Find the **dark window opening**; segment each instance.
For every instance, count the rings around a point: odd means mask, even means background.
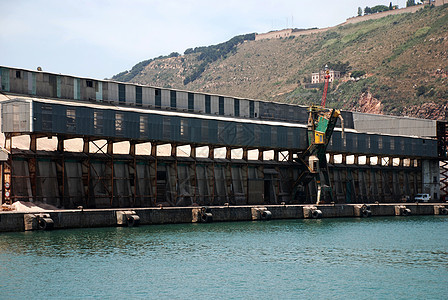
[[[140,86],[136,86],[136,91],[135,89],[136,95],[136,105],[138,106],[142,106],[142,87]]]
[[[252,101],[249,101],[249,117],[252,118],[255,116],[254,101],[250,100]]]
[[[192,112],[193,110],[194,112],[194,94],[192,93],[188,93],[188,111]]]
[[[211,113],[211,99],[210,95],[205,95],[205,112],[209,114]]]
[[[170,106],[172,109],[176,109],[177,105],[177,98],[176,91],[170,91]]]
[[[20,71],[16,71],[16,78],[21,78],[21,72]]]
[[[166,171],[157,171],[157,180],[165,181],[167,178],[167,176]]]
[[[86,80],[86,83],[87,87],[93,87],[93,81],[91,80]]]
[[[236,116],[240,116],[240,100],[238,99],[234,99],[234,115]]]
[[[219,97],[219,115],[224,115],[224,97]]]
[[[126,102],[126,85],[122,84],[119,84],[119,103],[122,104]]]
[[[161,108],[161,96],[160,89],[155,89],[155,107],[157,108]]]

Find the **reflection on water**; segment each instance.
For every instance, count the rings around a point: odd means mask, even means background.
[[[349,219],[296,220],[279,221],[143,226],[136,228],[110,228],[0,234],[0,298],[117,298],[121,297],[142,298],[299,298],[310,297],[333,298],[391,298],[398,299],[421,298],[444,299],[448,290],[448,217],[428,217]]]

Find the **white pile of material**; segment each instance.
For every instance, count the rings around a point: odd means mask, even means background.
[[[18,201],[13,203],[10,207],[13,211],[20,212],[39,212],[51,210],[57,210],[57,207],[47,204],[39,202],[32,202]]]

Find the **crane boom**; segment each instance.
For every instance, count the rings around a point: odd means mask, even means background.
[[[325,81],[324,90],[321,103],[321,107],[325,108],[327,93],[329,82],[330,77],[329,72],[329,71],[327,68],[325,75]]]

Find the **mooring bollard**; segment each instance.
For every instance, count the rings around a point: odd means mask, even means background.
[[[251,208],[252,216],[252,220],[268,220],[272,219],[272,213],[267,208],[263,207],[253,207],[255,208]]]
[[[132,227],[137,227],[140,223],[140,218],[136,213],[135,211],[118,211],[116,212],[117,220],[117,225]]]

